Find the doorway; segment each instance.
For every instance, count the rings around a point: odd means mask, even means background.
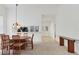
[[[42,42],[49,42],[53,41],[53,40],[55,37],[55,24],[54,26],[55,22],[54,20],[56,19],[51,15],[42,15]]]

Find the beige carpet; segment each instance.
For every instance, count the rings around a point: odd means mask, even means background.
[[[53,40],[49,42],[41,42],[40,44],[36,44],[34,45],[34,49],[32,50],[28,48],[26,48],[26,51],[22,51],[21,54],[22,55],[75,55],[75,52],[74,54],[72,53],[67,52],[67,48],[63,46],[59,46],[59,44],[54,40]]]

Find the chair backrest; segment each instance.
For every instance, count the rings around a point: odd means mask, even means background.
[[[6,53],[3,53],[3,51],[5,48],[7,52],[8,51],[10,55],[10,42],[9,35],[1,35],[2,42],[1,43],[2,49],[2,54],[4,54]]]
[[[2,35],[6,35],[4,34],[0,34],[0,38],[2,38]]]
[[[32,34],[31,42],[32,41],[33,41],[34,34]]]
[[[20,36],[18,35],[12,35],[12,38],[14,43],[18,43],[20,38]]]
[[[1,40],[3,35],[6,35],[4,34],[0,34],[0,40]]]
[[[1,35],[2,42],[9,41],[9,35]]]
[[[18,35],[12,35],[12,39],[19,39],[21,37]]]

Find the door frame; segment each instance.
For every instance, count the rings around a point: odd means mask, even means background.
[[[54,27],[54,39],[56,39],[56,24],[55,15],[44,15],[44,13],[41,17],[42,21],[41,22],[41,27],[42,25],[43,17],[46,16],[53,17],[51,18],[55,20],[52,20]]]

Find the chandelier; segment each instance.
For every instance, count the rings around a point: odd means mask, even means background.
[[[17,21],[17,10],[18,4],[16,4],[16,22],[14,23],[12,27],[14,30],[15,31],[17,32],[17,30],[20,26],[20,25]]]

